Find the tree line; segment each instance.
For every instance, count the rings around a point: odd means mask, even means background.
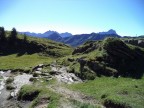
[[[18,33],[16,29],[14,28],[13,27],[11,31],[5,31],[5,28],[4,27],[0,27],[0,54],[5,53],[15,53],[25,51],[23,52],[27,51],[27,50],[29,46],[29,42],[27,40],[27,36],[24,34],[22,39],[18,37]]]
[[[11,45],[15,45],[17,43],[18,39],[17,34],[18,34],[16,29],[14,28],[12,28],[12,30],[8,36],[6,34],[4,27],[0,27],[0,44],[5,43],[5,44],[8,43]],[[24,35],[23,41],[27,41],[27,37],[28,36]]]
[[[23,53],[31,54],[41,52],[46,48],[43,46],[38,44],[37,42],[33,41],[28,41],[27,36],[25,34],[20,36],[22,36],[22,38],[19,37],[18,34],[17,30],[15,28],[11,28],[13,29],[9,32],[10,31],[5,31],[4,27],[0,27],[0,55],[12,54],[14,53],[25,54]]]

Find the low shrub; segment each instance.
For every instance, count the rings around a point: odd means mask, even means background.
[[[6,84],[9,84],[13,82],[14,80],[14,78],[13,77],[9,77],[6,81]]]
[[[104,106],[107,108],[133,108],[131,107],[125,103],[121,103],[113,100],[107,99],[105,99],[104,102]]]
[[[11,84],[7,84],[6,87],[7,90],[12,90],[16,88],[17,87],[15,87]]]
[[[20,90],[18,94],[17,100],[18,99],[19,100],[31,101],[35,99],[39,94],[40,93],[40,89],[38,89],[38,88],[27,85],[24,85]]]

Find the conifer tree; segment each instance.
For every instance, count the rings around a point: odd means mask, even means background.
[[[6,36],[5,32],[4,27],[0,27],[0,42],[5,42],[6,38]]]
[[[17,32],[15,28],[13,28],[10,35],[9,40],[10,44],[15,44],[17,39]]]

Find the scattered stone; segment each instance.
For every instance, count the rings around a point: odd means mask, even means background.
[[[4,80],[0,82],[0,90],[4,89],[4,84],[5,86]]]
[[[40,64],[36,66],[32,69],[32,72],[37,70],[41,70],[39,69],[43,70],[42,69],[44,65],[45,64]]]
[[[14,85],[17,87],[14,91],[17,96],[17,94],[18,92],[22,86],[26,84],[30,84],[30,83],[29,79],[33,76],[32,75],[24,74],[23,75],[19,75],[15,77],[14,78]]]
[[[4,74],[4,71],[0,71],[0,74]]]
[[[37,68],[37,71],[41,71],[43,69],[41,68]]]
[[[52,80],[52,78],[48,78],[48,79],[45,80],[48,81]]]
[[[35,71],[35,73],[39,74],[43,73],[40,71]]]
[[[9,70],[5,73],[11,73],[11,70]]]
[[[44,66],[44,64],[40,64],[37,66],[42,67]]]
[[[82,82],[82,80],[76,76],[74,75],[76,74],[70,73],[67,72],[67,68],[63,66],[64,67],[62,67],[58,70],[56,68],[54,69],[54,68],[53,66],[53,70],[56,70],[58,71],[54,71],[58,73],[60,74],[55,74],[55,76],[59,82],[63,82],[69,84],[80,82]]]
[[[15,97],[16,96],[15,92],[11,92],[10,95],[11,97]]]
[[[50,74],[48,73],[41,73],[42,76],[50,76]]]

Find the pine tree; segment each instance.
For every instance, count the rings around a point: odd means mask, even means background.
[[[0,42],[5,42],[6,38],[6,36],[5,32],[4,27],[0,27]]]
[[[15,28],[13,28],[10,35],[9,40],[10,44],[15,44],[17,39],[17,32]]]
[[[24,35],[24,43],[28,42],[27,41],[27,37],[25,33]]]

